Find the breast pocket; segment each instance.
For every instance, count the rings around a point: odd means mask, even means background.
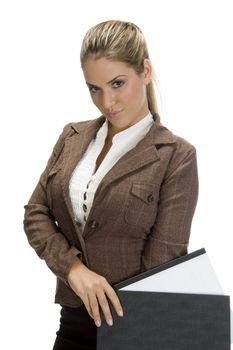
[[[126,205],[126,209],[124,217],[126,222],[129,224],[134,225],[138,227],[142,227],[145,229],[149,229],[154,223],[156,217],[159,192],[159,188],[154,184],[138,182],[134,182],[131,186],[129,193],[128,199]]]

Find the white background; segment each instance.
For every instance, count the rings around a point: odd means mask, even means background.
[[[232,118],[233,114],[232,99],[233,63],[232,42],[233,24],[232,1],[145,0],[140,2],[120,0],[114,1],[71,1],[67,0],[13,1],[0,1],[0,55],[1,175],[1,252],[0,256],[1,278],[1,349],[48,350],[52,348],[59,322],[60,306],[53,304],[55,288],[55,277],[43,261],[39,259],[27,242],[23,229],[23,207],[27,202],[47,161],[53,146],[64,125],[68,122],[97,118],[100,114],[92,105],[79,63],[79,52],[82,38],[90,26],[107,19],[129,20],[139,25],[146,36],[151,58],[159,83],[159,104],[162,123],[174,132],[194,144],[197,150],[199,173],[199,197],[191,232],[189,252],[205,247],[225,293],[233,297],[232,267],[232,200],[233,196],[232,137]]]

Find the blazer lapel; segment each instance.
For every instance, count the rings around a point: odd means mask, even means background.
[[[175,142],[175,138],[173,134],[165,127],[160,123],[160,118],[158,114],[153,115],[154,123],[146,135],[136,146],[121,157],[104,177],[100,183],[96,191],[94,199],[96,201],[101,201],[105,191],[108,186],[113,182],[122,177],[126,174],[128,174],[146,165],[159,161],[160,159],[158,151],[156,147],[162,144],[167,144]]]
[[[92,139],[94,138],[96,133],[104,120],[104,118],[102,119],[99,118],[92,121],[89,121],[89,123],[85,122],[78,127],[74,124],[72,126],[75,132],[71,137],[67,138],[65,142],[64,153],[63,178],[64,180],[64,185],[68,184],[73,171],[78,162],[82,157]]]
[[[63,163],[62,170],[62,182],[61,182],[64,199],[69,213],[79,236],[80,242],[82,246],[83,252],[85,252],[85,246],[84,242],[83,237],[79,228],[75,223],[73,210],[69,192],[69,183],[74,169],[78,162],[82,157],[89,144],[94,137],[96,133],[105,119],[103,116],[103,118],[99,118],[92,121],[80,123],[77,128],[77,123],[71,125],[74,131],[74,134],[65,140],[64,153]]]

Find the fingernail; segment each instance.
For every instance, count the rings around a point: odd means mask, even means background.
[[[108,320],[108,325],[111,326],[113,325],[113,320],[111,319]]]
[[[100,320],[96,320],[95,322],[97,327],[100,327],[101,325],[101,324]]]
[[[119,312],[118,310],[118,315],[122,317],[123,317],[123,311],[121,309]]]

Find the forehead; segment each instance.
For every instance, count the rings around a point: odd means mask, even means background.
[[[90,58],[92,59],[88,59],[83,68],[83,70],[84,76],[87,82],[92,83],[106,83],[106,82],[111,80],[112,79],[116,76],[123,75],[127,75],[127,76],[131,75],[136,74],[133,68],[126,64],[126,63],[119,61],[112,61],[106,58],[102,58],[96,59]]]

